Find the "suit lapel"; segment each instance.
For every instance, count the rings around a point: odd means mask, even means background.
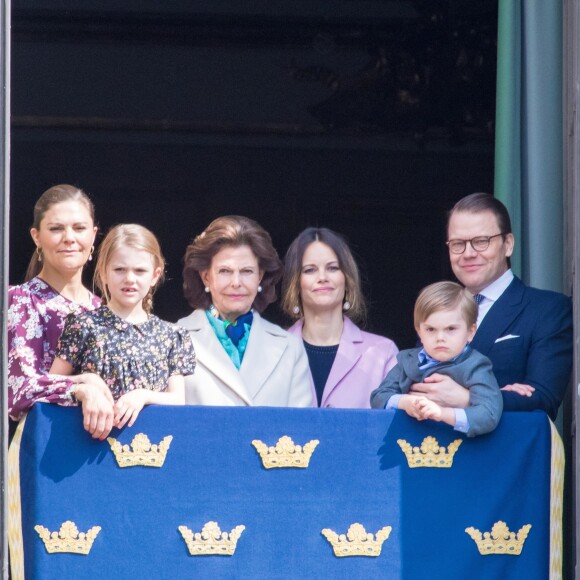
[[[248,393],[244,383],[243,379],[216,336],[207,319],[204,310],[196,310],[187,320],[191,320],[191,324],[185,327],[193,332],[195,339],[195,349],[198,362],[204,366],[210,372],[219,378],[222,383],[232,390],[243,400],[249,405],[252,405],[252,398]]]
[[[525,303],[524,298],[525,286],[518,278],[514,278],[512,282],[491,308],[484,318],[473,339],[471,346],[486,356],[490,352],[497,338],[502,337],[509,329],[524,307]]]
[[[240,370],[240,374],[246,386],[249,396],[254,399],[277,366],[288,344],[288,339],[287,335],[268,328],[259,314],[255,313],[249,338]]]
[[[324,406],[328,398],[342,380],[351,370],[361,358],[360,345],[363,341],[360,329],[355,325],[346,317],[344,317],[344,325],[342,334],[335,360],[331,368],[323,393],[320,407]]]

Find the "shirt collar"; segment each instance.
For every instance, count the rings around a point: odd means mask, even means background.
[[[496,301],[503,293],[511,283],[514,278],[513,270],[509,269],[505,272],[496,280],[483,289],[479,294],[481,294],[487,299],[492,301]]]
[[[470,348],[469,345],[466,345],[462,352],[457,355],[451,359],[444,361],[440,361],[432,357],[422,348],[418,354],[419,369],[424,371],[437,365],[443,364],[445,363],[449,364],[453,364],[460,356]]]

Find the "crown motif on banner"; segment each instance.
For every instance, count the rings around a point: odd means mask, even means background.
[[[100,526],[94,526],[85,533],[79,532],[75,523],[71,521],[65,521],[58,532],[57,531],[51,532],[46,528],[41,525],[37,525],[33,528],[37,531],[45,546],[48,553],[71,553],[87,555],[90,551],[93,543],[101,528]]]
[[[421,467],[448,468],[452,466],[454,456],[463,440],[458,439],[450,443],[447,449],[438,445],[438,440],[431,436],[427,436],[423,441],[420,447],[412,447],[405,439],[398,439],[397,442],[407,458],[408,464],[410,468]]]
[[[245,529],[245,525],[238,525],[229,532],[222,532],[217,522],[209,521],[203,527],[201,532],[193,533],[190,529],[183,525],[179,526],[178,528],[188,548],[190,555],[194,556],[203,555],[218,555],[231,556],[234,554],[238,540]]]
[[[353,523],[349,528],[346,535],[342,534],[340,535],[328,528],[323,529],[321,532],[332,546],[335,556],[339,557],[356,556],[361,556],[376,557],[380,555],[383,543],[390,535],[392,528],[391,526],[385,526],[376,533],[376,536],[371,533],[367,533],[363,525],[359,523]]]
[[[269,447],[260,440],[253,440],[252,444],[256,449],[261,457],[263,466],[267,469],[291,467],[298,468],[307,468],[311,457],[315,449],[319,443],[319,440],[311,440],[303,446],[295,445],[292,439],[288,436],[282,436],[275,445]]]
[[[525,541],[532,526],[529,524],[523,525],[517,533],[510,531],[506,523],[502,521],[498,521],[493,526],[490,532],[481,533],[478,529],[471,527],[465,529],[466,533],[476,542],[480,554],[484,555],[497,554],[520,555]]]
[[[134,438],[130,445],[123,445],[114,438],[108,436],[107,440],[116,458],[118,465],[122,468],[135,466],[158,467],[162,467],[164,462],[173,437],[170,435],[163,438],[161,442],[157,445],[151,443],[147,435],[143,433],[139,433]]]

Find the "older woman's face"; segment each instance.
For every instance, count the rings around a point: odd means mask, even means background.
[[[236,247],[228,246],[221,249],[213,258],[209,269],[200,273],[204,286],[209,287],[213,305],[216,307],[222,318],[233,322],[241,315],[249,312],[255,299],[263,273],[259,268],[258,260],[250,247],[245,245]]]

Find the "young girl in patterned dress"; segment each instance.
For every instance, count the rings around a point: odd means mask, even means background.
[[[152,313],[152,297],[164,274],[164,261],[158,241],[150,231],[138,224],[120,224],[111,229],[101,244],[95,270],[95,283],[102,293],[103,306],[95,310],[68,317],[57,347],[56,357],[50,372],[65,375],[87,372],[96,373],[105,380],[115,400],[114,411],[114,425],[119,428],[133,425],[143,406],[150,404],[184,405],[184,376],[194,373],[195,355],[189,334],[178,326],[161,320]]]

